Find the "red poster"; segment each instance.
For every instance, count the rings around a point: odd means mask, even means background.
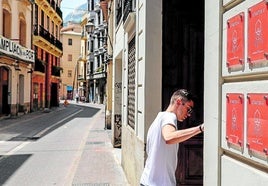
[[[268,93],[266,94],[256,94],[250,93],[252,94],[248,94],[248,100],[247,107],[248,105],[247,119],[247,145],[250,150],[258,152],[262,154],[268,155],[267,151],[268,147]]]
[[[268,52],[268,8],[267,2],[263,1],[259,3],[248,9],[248,62],[252,65],[254,65],[254,63],[261,62],[267,62]]]
[[[226,64],[228,68],[234,67],[238,65],[240,66],[243,64],[244,58],[244,13],[241,13],[227,20],[227,64]]]
[[[242,147],[243,146],[244,136],[244,98],[243,94],[235,93],[230,94],[232,93],[226,95],[227,114],[226,117],[227,117],[226,122],[226,136],[227,142],[237,146]]]

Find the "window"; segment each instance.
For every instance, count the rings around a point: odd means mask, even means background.
[[[51,32],[53,36],[55,36],[54,33],[54,22],[52,21],[51,25],[52,23],[52,31]],[[57,37],[57,36],[56,35],[56,37]]]
[[[91,6],[89,10],[90,11],[94,10],[94,0],[91,0]]]
[[[47,18],[47,29],[50,33],[50,20],[48,15]]]
[[[68,45],[72,45],[72,39],[68,39]]]
[[[3,36],[7,38],[10,38],[11,36],[11,23],[10,25],[11,20],[11,16],[10,12],[4,9],[3,10],[3,25],[2,23],[3,29]]]
[[[20,40],[19,38],[19,42],[22,46],[26,46],[26,25],[25,20],[20,20],[19,36]]]
[[[72,61],[72,54],[69,54],[68,57],[68,61]]]
[[[72,77],[72,70],[68,70],[68,74],[67,75],[68,77]]]
[[[94,48],[94,41],[92,39],[90,42],[90,52],[93,52]]]
[[[36,24],[37,26],[38,22],[38,6],[39,5],[35,4],[35,11],[34,9],[35,13],[34,24]]]
[[[56,25],[56,33],[55,33],[57,40],[59,38],[58,35],[58,25]]]
[[[44,11],[42,9],[41,14],[41,26],[45,27],[44,26]]]

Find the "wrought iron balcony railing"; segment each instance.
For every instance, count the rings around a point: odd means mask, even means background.
[[[125,0],[124,3],[123,17],[123,21],[125,22],[129,13],[132,12],[133,12],[133,0]]]
[[[124,22],[127,18],[128,14],[135,11],[135,2],[137,1],[133,0],[119,0],[117,1],[116,16],[116,25],[118,25],[122,17],[123,14],[123,20]]]
[[[38,71],[44,73],[45,73],[45,64],[43,63],[46,63],[42,61],[36,57],[35,60],[34,67],[34,71]]]
[[[51,76],[52,75],[59,77],[60,77],[60,73],[62,69],[61,67],[56,66],[52,66]]]
[[[38,26],[39,25],[34,25],[34,31],[33,31],[35,36],[40,36],[46,40],[50,43],[52,44],[62,51],[63,50],[62,43],[51,34],[45,29],[40,25]]]
[[[55,0],[47,0],[47,1],[50,5],[61,18],[62,18],[62,12],[58,5],[56,4]]]

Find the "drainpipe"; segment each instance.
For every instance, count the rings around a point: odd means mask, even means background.
[[[31,77],[30,84],[31,82],[30,89],[30,112],[32,112],[33,108],[33,94],[32,89],[33,91],[32,76],[33,71],[32,69],[34,65],[33,63],[31,66],[31,70],[30,77],[31,75],[30,79]],[[31,6],[31,12],[32,10],[31,15],[31,25],[33,25],[33,17],[34,9],[33,11],[34,5],[34,1],[30,0]],[[33,50],[33,27],[31,27],[31,47]]]

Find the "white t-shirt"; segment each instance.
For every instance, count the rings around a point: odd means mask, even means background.
[[[170,112],[159,112],[157,116],[150,127],[148,131],[146,151],[148,156],[146,162],[144,170],[141,177],[140,183],[147,186],[176,186],[176,180],[175,173],[177,165],[177,155],[179,144],[166,144],[166,143],[162,136],[162,126],[169,124],[173,125],[177,130],[177,119],[175,114]]]

